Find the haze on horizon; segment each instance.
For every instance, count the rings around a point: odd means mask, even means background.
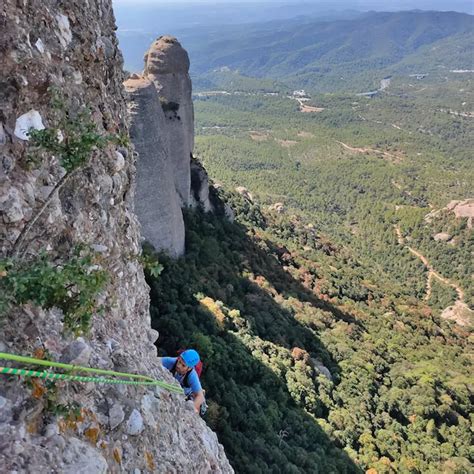
[[[295,5],[299,4],[310,5],[314,7],[319,6],[323,9],[328,10],[353,9],[361,11],[373,10],[377,11],[418,9],[425,10],[456,11],[466,13],[474,14],[474,2],[467,0],[381,0],[334,0],[330,1],[326,0],[276,0],[113,0],[113,4],[118,7],[133,5],[137,7],[158,7],[163,6],[167,8],[175,6],[181,8],[186,5],[227,6],[242,4],[248,4],[248,6],[262,4],[271,4],[272,6]]]
[[[113,0],[120,44],[124,56],[126,68],[133,71],[141,68],[143,53],[156,37],[163,34],[170,34],[179,38],[184,47],[188,47],[187,38],[189,32],[194,37],[196,31],[200,31],[204,38],[212,28],[227,25],[246,25],[270,22],[282,22],[298,18],[312,18],[324,21],[353,18],[368,11],[432,10],[442,11],[446,10],[474,14],[474,3],[467,0],[388,0],[303,0],[212,0]]]

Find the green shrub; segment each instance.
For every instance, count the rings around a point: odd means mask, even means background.
[[[139,256],[139,261],[147,275],[156,278],[160,275],[164,268],[162,264],[159,263],[158,258],[156,253],[151,245],[146,243],[143,247],[143,253]]]
[[[72,257],[62,262],[52,262],[49,256],[44,252],[31,262],[18,259],[0,260],[0,308],[3,312],[15,305],[20,305],[30,302],[47,310],[57,306],[64,314],[64,324],[66,329],[76,332],[83,332],[89,329],[92,315],[101,309],[97,306],[96,298],[99,292],[103,290],[107,280],[107,273],[98,265],[95,257],[91,254],[81,255],[81,250],[77,249]]]
[[[78,168],[83,165],[89,160],[94,149],[99,148],[103,148],[109,139],[100,135],[97,131],[96,126],[90,117],[90,111],[84,111],[72,117],[66,112],[58,127],[46,128],[42,130],[37,130],[31,129],[28,134],[32,145],[40,150],[44,150],[53,153],[59,157],[61,166],[63,166],[68,173]]]

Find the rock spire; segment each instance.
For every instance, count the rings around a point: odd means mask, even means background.
[[[162,36],[154,41],[144,56],[145,66],[142,74],[134,74],[124,83],[130,98],[129,109],[132,118],[131,127],[131,137],[139,156],[137,164],[138,173],[135,200],[137,214],[141,224],[143,237],[157,249],[162,250],[173,256],[183,255],[185,234],[181,207],[201,207],[207,212],[214,210],[209,198],[209,184],[206,170],[193,158],[194,136],[194,113],[192,99],[192,87],[189,71],[190,64],[188,55],[176,38],[169,36]]]

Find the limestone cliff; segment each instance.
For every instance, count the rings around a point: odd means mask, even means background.
[[[0,246],[2,259],[6,257],[27,267],[41,254],[58,269],[64,268],[76,245],[93,252],[95,264],[88,268],[90,279],[99,268],[107,274],[107,282],[96,302],[102,311],[93,315],[90,330],[78,339],[68,330],[62,310],[26,304],[11,305],[1,318],[0,351],[45,357],[81,365],[145,374],[172,382],[171,376],[158,364],[154,343],[158,334],[150,328],[148,292],[139,260],[140,246],[139,227],[134,213],[135,159],[127,143],[128,127],[121,72],[122,61],[115,35],[115,24],[110,0],[3,0],[0,9],[0,104],[0,220]],[[38,382],[32,385],[21,379],[2,375],[0,387],[0,464],[2,472],[49,472],[74,473],[119,472],[233,472],[215,436],[178,395],[145,387],[57,382],[53,385]],[[53,131],[42,135],[41,147],[32,147],[31,129]],[[179,187],[183,203],[188,204],[187,184]],[[139,101],[153,92],[143,84]],[[0,278],[9,278],[8,271],[1,270]],[[192,144],[190,137],[184,149],[189,150]],[[72,284],[66,297],[75,291]]]

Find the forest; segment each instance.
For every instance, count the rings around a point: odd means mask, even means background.
[[[425,287],[426,271],[421,262],[398,242],[395,227],[399,227],[415,248],[423,252],[437,270],[464,288],[466,304],[473,305],[472,264],[472,231],[467,224],[467,218],[459,219],[449,212],[443,212],[435,219],[429,221],[424,217],[434,210],[441,210],[452,200],[462,200],[470,197],[474,180],[471,152],[474,129],[471,118],[442,112],[462,107],[458,93],[466,84],[465,80],[454,79],[448,84],[440,84],[433,78],[424,84],[420,94],[407,93],[411,79],[406,77],[394,79],[388,92],[372,99],[346,94],[323,94],[312,97],[309,103],[321,109],[318,113],[300,113],[297,101],[286,94],[270,95],[253,91],[213,96],[200,95],[195,102],[197,119],[196,153],[214,178],[231,187],[246,186],[262,204],[271,205],[281,201],[293,212],[304,215],[317,227],[330,235],[335,241],[349,243],[358,256],[380,266],[381,271],[394,273],[412,296],[421,297]],[[432,237],[441,232],[449,233],[454,239],[451,246]],[[468,109],[474,104],[464,101],[464,107]]]
[[[405,74],[417,74],[432,75],[458,69],[472,69],[472,49],[474,45],[474,19],[471,15],[454,12],[417,11],[367,12],[351,18],[345,17],[340,12],[338,19],[324,19],[320,17],[300,17],[278,22],[217,26],[181,31],[180,37],[191,58],[191,72],[199,81],[203,77],[212,83],[216,73],[224,70],[237,72],[242,76],[274,80],[296,89],[304,88],[313,93],[336,93],[340,91],[361,92],[377,89],[383,77]]]
[[[158,257],[165,269],[157,279],[147,275],[151,290],[153,326],[160,332],[159,347],[162,353],[173,354],[181,347],[196,347],[204,361],[203,384],[210,404],[205,420],[216,432],[237,472],[266,473],[362,472],[370,468],[380,472],[469,472],[470,440],[469,427],[471,362],[466,352],[468,345],[467,331],[436,316],[428,305],[404,293],[395,280],[378,280],[378,272],[357,259],[347,246],[336,244],[301,218],[284,216],[268,211],[237,194],[220,191],[221,198],[231,204],[238,214],[234,224],[220,216],[190,212],[186,214],[187,237],[185,257],[174,261],[163,255]]]

